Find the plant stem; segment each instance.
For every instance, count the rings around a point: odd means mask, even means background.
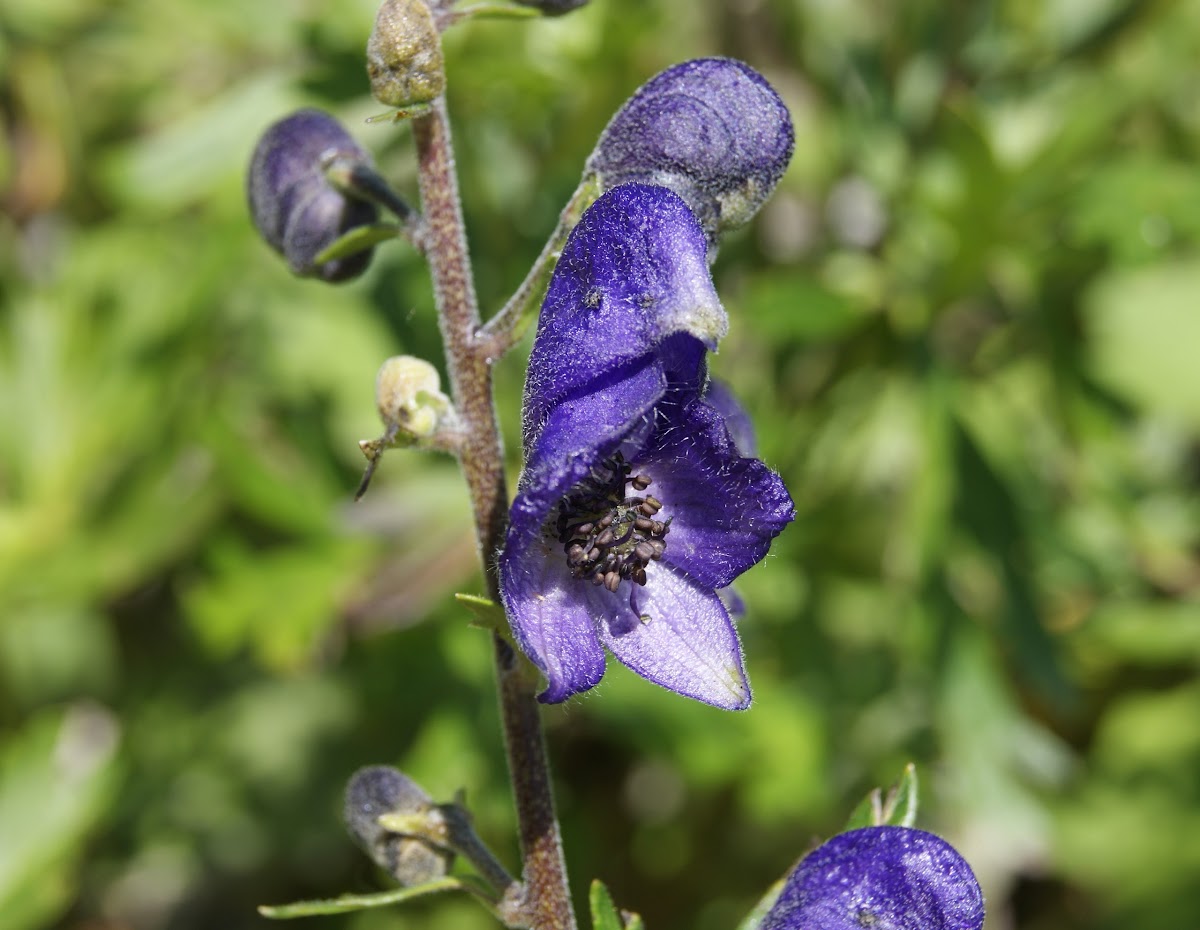
[[[475,520],[478,548],[490,597],[500,600],[494,558],[502,542],[507,506],[502,447],[494,408],[491,365],[494,359],[477,336],[479,312],[471,274],[444,98],[438,99],[428,113],[413,120],[425,230],[426,254],[431,268],[452,393],[463,431],[459,460],[468,486]],[[526,889],[525,912],[532,930],[574,930],[576,925],[570,898],[535,687],[524,661],[497,635],[492,636],[503,730],[519,825]]]
[[[519,340],[528,322],[532,319],[534,302],[540,297],[569,235],[585,210],[600,195],[599,187],[594,178],[585,177],[561,212],[558,224],[517,290],[508,301],[480,330],[479,337],[487,352],[493,358],[500,357]]]

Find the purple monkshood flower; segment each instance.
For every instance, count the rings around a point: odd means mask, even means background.
[[[680,195],[697,214],[712,244],[720,232],[745,224],[769,196],[790,161],[794,147],[794,129],[786,106],[764,77],[744,63],[726,57],[686,61],[666,69],[645,83],[610,120],[587,164],[587,170],[598,177],[602,190],[631,181],[667,186]]]
[[[685,202],[665,188],[630,183],[605,193],[586,211],[563,249],[543,305],[527,374],[523,415],[525,463],[499,563],[502,598],[517,641],[549,681],[539,700],[553,703],[596,686],[605,671],[605,648],[635,672],[664,688],[722,708],[743,709],[751,702],[738,637],[718,591],[765,556],[771,541],[794,516],[792,501],[778,475],[736,447],[721,409],[705,401],[706,355],[728,327],[707,268],[705,235]]]
[[[834,837],[803,859],[787,877],[783,890],[761,924],[760,930],[878,930],[980,930],[984,921],[984,903],[978,883],[968,864],[952,846],[929,832],[898,826],[873,826],[847,832]]]
[[[247,177],[247,193],[253,220],[263,238],[287,260],[292,271],[298,275],[319,277],[332,283],[359,276],[368,266],[372,253],[371,248],[317,266],[315,258],[346,231],[375,222],[379,212],[374,204],[345,195],[330,184],[323,172],[335,157],[370,165],[370,157],[332,116],[313,108],[295,112],[270,126],[257,143]]]

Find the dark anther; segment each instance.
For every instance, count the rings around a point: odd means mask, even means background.
[[[572,575],[616,593],[623,578],[641,587],[647,583],[646,566],[663,557],[670,521],[653,519],[663,507],[654,496],[640,496],[652,483],[652,478],[643,474],[632,474],[632,468],[619,453],[597,466],[560,504],[556,524],[556,531]],[[634,492],[627,496],[627,488]]]

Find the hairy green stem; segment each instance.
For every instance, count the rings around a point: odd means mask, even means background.
[[[451,387],[463,431],[459,457],[473,506],[479,552],[490,597],[499,600],[494,557],[502,541],[507,507],[502,448],[494,407],[491,365],[495,357],[477,337],[480,319],[469,262],[444,98],[439,98],[428,113],[413,120],[419,167],[419,181],[424,216],[426,253],[432,274]],[[495,665],[506,749],[518,816],[526,893],[522,908],[531,930],[574,930],[576,925],[570,898],[535,687],[526,663],[499,635],[494,635]]]
[[[545,287],[568,237],[584,211],[600,195],[599,186],[594,177],[585,177],[561,212],[559,222],[521,284],[508,301],[481,329],[479,335],[480,341],[489,357],[497,358],[503,355],[522,335],[527,324],[534,316],[533,310]]]

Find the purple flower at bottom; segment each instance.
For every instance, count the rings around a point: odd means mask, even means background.
[[[607,192],[586,212],[566,243],[543,306],[527,375],[523,419],[526,460],[499,563],[502,596],[517,642],[548,679],[541,701],[558,702],[595,686],[604,674],[606,649],[639,675],[676,693],[728,709],[743,709],[751,702],[739,640],[718,591],[764,556],[773,538],[794,516],[793,504],[778,475],[737,449],[721,410],[705,401],[705,354],[725,332],[726,320],[708,274],[705,235],[685,202],[665,188],[630,183]]]
[[[984,921],[984,903],[978,883],[968,864],[952,846],[929,832],[898,826],[876,826],[853,830],[834,837],[802,860],[787,878],[781,894],[762,922],[759,930],[980,930]]]

